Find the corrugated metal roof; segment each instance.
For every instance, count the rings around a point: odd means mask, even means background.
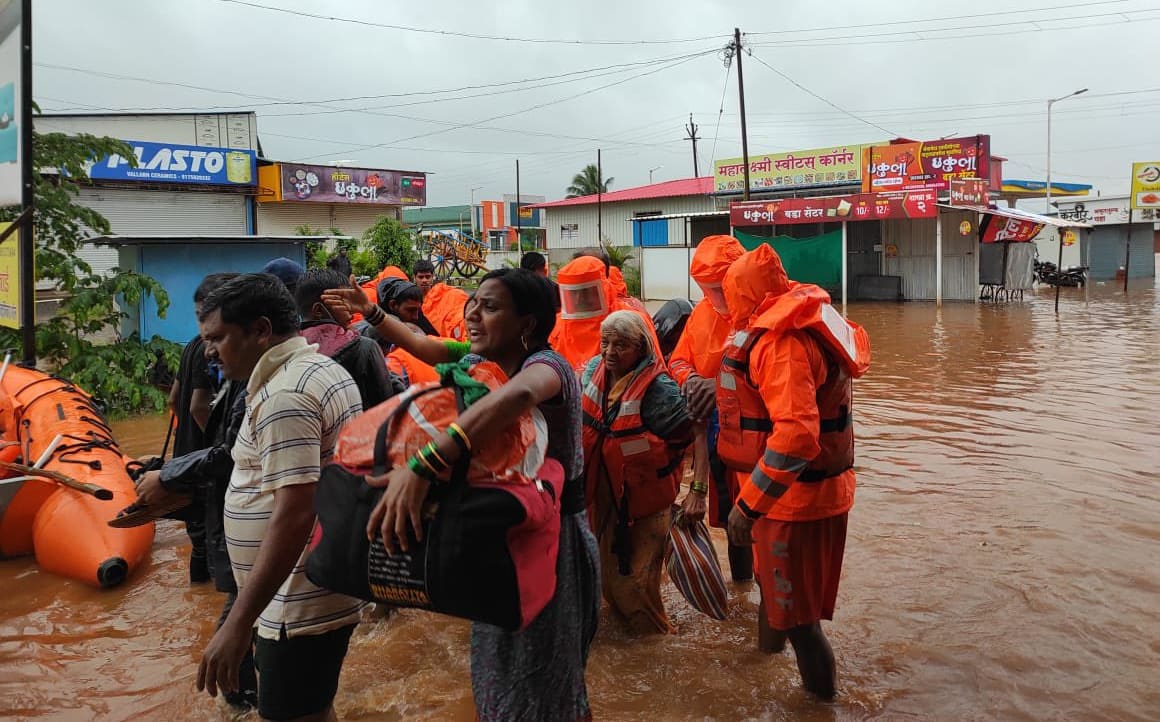
[[[602,203],[609,203],[681,196],[707,195],[713,191],[713,177],[707,177],[680,179],[631,188],[612,191],[602,194]],[[598,201],[598,195],[589,195],[533,205],[534,208],[549,208],[586,205],[595,205]]]
[[[631,222],[644,222],[658,220],[662,220],[692,218],[716,216],[729,216],[729,211],[715,211],[698,211],[674,213],[659,215],[635,217],[628,219]]]

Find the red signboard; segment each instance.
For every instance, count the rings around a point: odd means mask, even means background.
[[[950,181],[950,205],[955,206],[987,206],[989,202],[989,194],[988,181],[981,179],[955,179]]]
[[[937,193],[932,190],[914,192],[889,195],[870,193],[811,198],[788,198],[771,200],[735,202],[730,204],[730,222],[733,227],[872,220],[899,218],[934,218],[937,214]]]
[[[1008,218],[992,214],[983,232],[982,239],[983,243],[1004,242],[1028,242],[1033,240],[1043,228],[1045,224],[1018,218]]]
[[[863,165],[862,188],[864,192],[886,192],[907,191],[925,188],[946,189],[952,179],[973,178],[988,179],[990,172],[990,135],[978,135],[968,137],[921,142],[906,142],[880,146],[867,146],[863,148]]]

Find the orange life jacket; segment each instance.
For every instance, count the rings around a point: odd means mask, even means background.
[[[387,368],[409,386],[417,384],[438,381],[439,377],[433,366],[425,363],[404,349],[397,347],[385,355],[385,361]]]
[[[676,498],[683,454],[672,450],[663,439],[647,430],[643,422],[642,407],[646,392],[655,379],[664,372],[664,365],[654,357],[651,366],[641,370],[624,391],[619,401],[605,412],[607,374],[602,360],[584,389],[582,401],[583,421],[583,441],[586,465],[587,501],[590,505],[595,498],[596,484],[610,483],[618,515],[629,522],[655,514],[668,508]]]
[[[815,398],[820,419],[819,451],[775,504],[769,515],[787,521],[802,521],[826,517],[846,510],[852,502],[854,487],[853,389],[851,367],[857,368],[862,337],[828,304],[817,305],[812,318],[797,321],[795,328],[776,331],[757,326],[735,333],[727,344],[718,379],[717,399],[720,427],[716,452],[727,467],[740,472],[750,473],[767,452],[767,441],[774,428],[758,385],[750,375],[750,355],[757,342],[767,333],[802,333],[817,343],[825,360],[826,380],[816,389]]]

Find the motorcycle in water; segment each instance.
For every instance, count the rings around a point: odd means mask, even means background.
[[[1068,287],[1083,287],[1086,283],[1086,275],[1088,268],[1083,266],[1075,267],[1070,267],[1064,270],[1059,270],[1054,262],[1034,260],[1034,271],[1035,281],[1044,285]]]

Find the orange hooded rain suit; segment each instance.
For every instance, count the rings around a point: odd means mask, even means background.
[[[464,307],[469,298],[468,294],[460,289],[443,283],[437,283],[428,290],[421,308],[424,315],[440,335],[460,342],[466,339],[466,329],[464,319]]]
[[[600,353],[600,325],[610,312],[617,310],[632,310],[645,320],[652,338],[653,348],[660,348],[651,318],[648,314],[619,302],[602,260],[587,255],[571,261],[560,269],[556,279],[560,289],[561,307],[557,322],[549,340],[551,347],[568,360],[578,375],[582,372],[588,361]]]
[[[364,293],[372,304],[378,304],[378,295],[377,290],[380,283],[387,278],[396,278],[408,281],[410,280],[406,273],[397,267],[392,265],[388,265],[375,277],[361,284],[360,286]],[[351,324],[363,320],[362,313],[354,313],[352,319]]]
[[[763,244],[734,263],[724,277],[723,288],[736,332],[727,345],[718,383],[718,406],[721,428],[717,452],[729,466],[744,472],[737,507],[749,517],[792,522],[820,520],[844,514],[853,506],[855,480],[853,467],[852,379],[864,375],[870,364],[870,344],[865,329],[843,318],[830,304],[830,296],[817,286],[791,282],[773,248]]]
[[[719,295],[722,282],[729,267],[745,253],[745,248],[734,238],[725,234],[706,237],[698,245],[690,266],[690,274],[706,295],[695,307],[669,360],[670,373],[682,387],[692,372],[706,378],[716,378],[726,339],[732,329],[732,322],[727,309],[717,304],[723,304],[723,294]]]

